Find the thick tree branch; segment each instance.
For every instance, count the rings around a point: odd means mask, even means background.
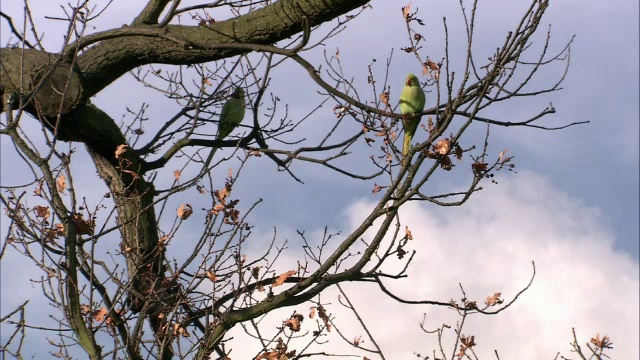
[[[248,52],[242,49],[232,49],[210,50],[205,48],[210,45],[232,43],[272,44],[289,37],[303,30],[305,18],[309,20],[309,26],[315,26],[328,21],[366,4],[370,0],[281,0],[273,4],[238,17],[207,26],[193,26],[169,25],[163,28],[144,26],[135,27],[134,32],[140,31],[145,33],[138,36],[119,36],[103,41],[81,54],[78,60],[78,65],[83,75],[86,94],[90,96],[95,94],[130,70],[143,65],[155,63],[172,64],[192,64],[212,61]],[[149,3],[153,4],[162,0],[157,0]],[[196,46],[187,46],[190,42]],[[146,15],[147,20],[152,18]]]

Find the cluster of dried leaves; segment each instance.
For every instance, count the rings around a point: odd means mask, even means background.
[[[463,151],[461,147],[456,143],[455,143],[450,139],[454,139],[452,134],[449,138],[445,138],[440,140],[428,150],[426,152],[427,157],[438,160],[441,168],[447,171],[451,170],[454,165],[453,164],[449,155],[453,149],[456,158],[461,161],[462,159]],[[428,121],[429,131],[433,131],[433,121],[430,116]]]
[[[222,213],[224,217],[223,221],[227,224],[240,225],[239,218],[239,211],[235,207],[239,202],[239,200],[228,200],[229,195],[231,194],[232,188],[232,182],[226,181],[224,189],[214,190],[214,196],[217,202],[212,209],[210,209],[208,213],[208,217],[216,216]]]
[[[52,226],[49,226],[49,219],[51,216],[50,208],[46,206],[37,205],[32,209],[37,219],[39,219],[43,228],[41,229],[42,233],[47,241],[51,241],[54,239],[64,235],[64,225],[61,223],[57,223]],[[74,225],[76,234],[81,235],[88,235],[92,234],[95,227],[95,220],[93,219],[86,220],[81,213],[76,213],[71,216],[71,219]]]
[[[461,343],[459,352],[455,355],[460,359],[466,355],[466,351],[470,349],[474,346],[478,344],[475,343],[475,337],[473,336],[469,336],[461,335],[460,338]]]
[[[296,355],[296,350],[288,351],[287,345],[284,342],[282,338],[278,338],[277,345],[275,349],[268,351],[266,351],[257,356],[254,360],[288,360],[294,358]]]
[[[506,150],[501,151],[495,164],[490,169],[489,164],[482,159],[476,159],[472,165],[473,174],[477,177],[483,177],[490,178],[492,183],[498,184],[493,178],[494,174],[490,173],[491,170],[499,171],[506,167],[510,171],[514,171],[515,166],[512,162],[514,156],[505,156],[508,150],[504,149]]]
[[[287,346],[281,338],[278,338],[277,344],[275,348],[270,350],[266,350],[254,359],[257,360],[263,359],[266,360],[286,360],[294,358],[296,355],[296,350],[288,351]],[[283,326],[294,332],[300,332],[302,324],[304,320],[304,315],[294,312],[289,319],[283,320]],[[316,307],[311,307],[309,313],[309,318],[313,319],[318,315],[323,322],[327,331],[331,331],[330,319],[325,309],[321,304]],[[282,279],[285,274],[289,274],[291,272],[288,272],[280,276],[279,275],[277,282]],[[319,336],[320,331],[313,331],[313,336]],[[361,341],[356,338],[358,345]],[[275,282],[273,286],[277,286]]]
[[[425,75],[429,74],[432,79],[438,80],[440,75],[440,71],[442,64],[443,63],[436,63],[429,59],[423,63],[423,67],[422,74]]]
[[[471,310],[475,310],[479,309],[476,301],[471,301],[466,298],[461,299],[462,306],[456,301],[452,299],[449,302],[454,309],[467,311]],[[497,292],[492,295],[487,297],[485,301],[485,307],[483,310],[490,307],[502,304],[504,301],[501,297],[501,292]]]
[[[291,331],[296,332],[300,331],[301,327],[301,324],[304,319],[303,315],[298,313],[294,313],[290,318],[284,321],[283,322],[283,326],[285,326],[291,330]]]
[[[414,11],[416,12],[411,12],[411,3],[409,3],[409,4],[401,8],[403,16],[407,23],[414,22],[414,21],[418,23],[420,25],[424,25],[424,22],[420,19],[416,17],[418,10]]]
[[[600,350],[607,349],[613,349],[613,344],[608,336],[604,335],[601,339],[599,334],[597,334],[595,338],[590,338],[590,342],[594,345]]]

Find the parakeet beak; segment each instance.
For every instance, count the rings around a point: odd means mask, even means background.
[[[412,86],[411,80],[410,77],[407,77],[405,82],[405,86]]]

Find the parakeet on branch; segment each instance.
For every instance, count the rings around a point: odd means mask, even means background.
[[[245,91],[240,87],[236,87],[230,98],[225,103],[222,108],[218,128],[218,133],[216,137],[217,140],[221,140],[228,136],[243,120],[245,113]]]
[[[245,115],[245,91],[240,87],[236,87],[231,96],[225,103],[222,108],[219,120],[218,128],[218,132],[216,136],[216,140],[222,140],[228,136],[242,121]],[[209,164],[217,149],[218,148],[213,148],[204,165]]]
[[[409,74],[406,79],[404,87],[401,94],[399,107],[402,114],[407,118],[403,120],[404,138],[402,154],[407,155],[414,135],[421,119],[421,115],[412,116],[415,114],[419,114],[424,110],[426,99],[425,92],[421,89],[419,79],[413,74]]]

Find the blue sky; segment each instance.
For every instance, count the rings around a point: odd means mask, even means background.
[[[545,126],[587,120],[591,123],[553,132],[522,128],[491,128],[491,152],[496,155],[506,148],[514,158],[519,173],[500,173],[497,185],[484,183],[486,190],[475,197],[464,208],[442,209],[422,204],[409,205],[402,216],[418,241],[414,245],[421,255],[410,284],[396,285],[410,297],[456,297],[457,283],[464,281],[480,299],[496,288],[512,295],[517,287],[528,280],[531,260],[537,262],[539,274],[535,285],[514,311],[487,320],[478,320],[478,329],[493,328],[484,339],[487,352],[500,348],[507,358],[514,358],[522,349],[513,344],[526,344],[526,348],[544,349],[545,358],[554,358],[554,351],[566,351],[572,325],[581,331],[585,340],[599,332],[609,334],[617,346],[612,358],[637,358],[639,227],[639,68],[638,3],[634,1],[608,2],[552,1],[541,30],[551,23],[552,45],[557,51],[575,34],[571,55],[571,68],[561,91],[498,107],[487,114],[512,121],[522,120],[552,103],[558,113],[541,121]],[[371,192],[375,180],[365,182],[344,177],[313,165],[299,163],[292,167],[306,184],[299,184],[264,157],[251,160],[235,190],[246,205],[259,198],[265,199],[253,216],[259,240],[277,226],[282,237],[296,245],[296,229],[317,235],[326,225],[347,235],[376,197]],[[391,48],[395,49],[389,76],[393,94],[398,95],[406,72],[421,72],[413,57],[398,50],[407,43],[399,2],[373,0],[372,7],[323,48],[310,53],[314,65],[323,65],[322,50],[333,55],[338,47],[345,72],[366,90],[367,66],[374,58],[380,75]],[[176,107],[171,103],[125,76],[91,100],[117,120],[126,114],[125,106],[136,109],[143,102],[150,103],[149,116],[161,123]],[[520,10],[516,2],[482,1],[478,13],[477,40],[474,44],[478,59],[486,59],[499,44]],[[288,104],[291,117],[301,117],[319,102],[318,87],[308,80],[303,70],[291,62],[276,72],[270,89]],[[426,54],[436,59],[441,57],[442,16],[448,17],[453,42],[463,42],[456,1],[413,1],[426,24],[422,32],[427,38]],[[2,260],[2,316],[23,299],[36,296],[40,291],[24,284],[36,273],[24,270],[20,275],[8,271],[19,259]],[[8,140],[2,136],[0,174],[3,186],[17,183],[19,163]],[[55,52],[62,36],[55,23],[42,17],[60,9],[54,4],[34,8],[34,19],[46,33],[45,42]],[[436,180],[429,193],[462,186],[469,181],[469,158]],[[130,3],[116,0],[106,16],[95,23],[99,30],[129,22]],[[310,139],[334,119],[329,103],[299,130]],[[422,351],[423,339],[413,327],[400,335],[409,344],[401,350],[392,338],[385,342],[389,351]],[[76,168],[85,181],[84,190],[105,192],[92,171],[79,171],[92,166],[86,156],[78,156]],[[351,166],[366,172],[371,149],[360,145],[353,154]],[[472,126],[463,140],[468,145],[480,142],[487,128],[480,124]],[[424,308],[412,308],[403,319],[412,324],[420,322]],[[208,205],[194,191],[184,195],[196,210]],[[2,11],[21,19],[20,3],[3,4]],[[551,71],[535,81],[542,84],[556,79],[557,71]],[[383,316],[366,307],[366,298],[354,297],[382,324]],[[222,165],[218,181],[226,175],[226,169],[238,164]],[[1,38],[4,45],[9,35],[3,21]],[[167,168],[167,180],[180,164],[174,163]],[[436,320],[447,316],[429,309]],[[300,255],[291,244],[291,260]],[[444,276],[438,275],[441,268],[453,269]],[[499,342],[507,333],[513,336],[509,342]],[[407,311],[390,302],[389,309]],[[549,334],[532,336],[533,329]],[[427,284],[412,292],[416,283]]]

